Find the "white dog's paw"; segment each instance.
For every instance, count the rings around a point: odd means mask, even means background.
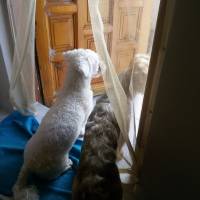
[[[72,159],[66,158],[65,163],[65,171],[71,168],[73,164],[74,163],[70,160]]]
[[[81,129],[80,136],[84,136],[85,132],[85,126]]]

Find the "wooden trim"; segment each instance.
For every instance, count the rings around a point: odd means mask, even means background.
[[[41,77],[42,88],[44,97],[45,105],[50,106],[53,98],[53,91],[55,91],[56,86],[55,86],[54,73],[53,68],[50,62],[49,53],[50,45],[48,35],[49,37],[48,20],[44,11],[45,5],[45,1],[41,0],[37,0],[36,9],[36,45],[38,57],[40,75]]]
[[[122,0],[119,0],[119,4],[118,2],[119,7],[128,7],[126,6],[131,5],[131,7],[143,7],[144,3],[143,1],[139,0],[133,0],[135,1],[129,0],[124,0],[126,1]]]
[[[64,62],[64,57],[63,52],[55,52],[55,54],[51,55],[50,56],[50,61],[54,63],[60,63]]]
[[[85,26],[83,30],[84,35],[92,35],[93,33],[91,27],[92,26]],[[104,32],[106,33],[110,33],[114,30],[113,29],[112,25],[108,24],[104,24]]]
[[[80,48],[84,48],[84,44],[83,43],[84,39],[83,30],[81,29],[83,29],[82,25],[84,24],[83,20],[84,22],[84,12],[83,8],[85,8],[84,3],[84,1],[82,0],[78,0],[76,1],[78,10],[77,15],[77,46]]]
[[[72,14],[77,13],[78,9],[77,10],[77,6],[76,4],[71,2],[72,3],[60,4],[47,4],[46,9],[49,15],[50,14],[60,14],[58,15],[65,14]]]
[[[101,75],[100,77],[96,78],[95,77],[92,81],[92,84],[103,83],[103,79]]]
[[[102,85],[102,82],[98,83],[92,84],[92,89],[94,93],[94,97],[96,95],[99,95],[105,92],[105,88],[103,83]]]
[[[141,116],[139,128],[137,140],[136,153],[139,160],[138,161],[139,168],[140,170],[142,163],[143,165],[143,160],[146,144],[148,139],[148,135],[151,125],[151,121],[153,113],[154,107],[157,91],[159,85],[160,75],[162,68],[162,63],[165,57],[165,51],[168,39],[168,34],[171,27],[171,23],[174,9],[175,1],[173,1],[161,0],[160,5],[159,12],[156,29],[153,46],[151,59],[149,69],[147,81],[143,104]]]

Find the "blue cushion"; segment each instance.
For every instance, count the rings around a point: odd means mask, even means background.
[[[23,154],[24,148],[26,143],[36,131],[39,125],[36,119],[32,116],[23,116],[18,112],[14,112],[11,114],[0,123],[0,194],[11,196],[12,194],[12,188],[16,180],[21,166],[23,162]],[[73,162],[73,167],[61,176],[54,180],[50,181],[42,181],[37,180],[36,184],[39,190],[41,200],[71,200],[72,181],[75,174],[75,170],[78,164],[81,150],[82,142],[81,140],[77,139],[70,152],[70,157]]]

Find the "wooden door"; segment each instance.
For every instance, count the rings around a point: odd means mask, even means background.
[[[76,32],[77,16],[77,5],[73,2],[65,1],[41,0],[37,0],[36,9],[36,43],[38,60],[43,94],[45,103],[48,107],[52,104],[54,97],[56,91],[61,87],[62,87],[64,76],[66,70],[66,66],[64,66],[63,62],[62,52],[71,49],[77,48]]]
[[[78,2],[77,0],[78,10],[78,47],[83,48],[88,48],[94,50],[96,50],[93,36],[88,6],[88,0],[79,0]],[[112,20],[113,14],[112,16],[113,2],[115,0],[100,0],[100,4],[99,6],[101,14],[103,17],[104,29],[104,33],[107,44],[108,50],[110,51],[111,42],[112,34]],[[101,78],[97,78],[99,79],[94,79],[92,82],[92,87],[94,91],[96,94],[100,93],[104,90],[103,79]]]
[[[95,50],[95,46],[92,32],[87,0],[37,0],[36,25],[36,43],[40,74],[44,99],[47,106],[51,106],[56,91],[62,87],[64,77],[67,66],[63,65],[63,60],[62,53],[65,51],[76,48],[89,48]],[[109,52],[118,72],[126,67],[127,67],[133,55],[137,50],[138,46],[137,44],[142,10],[143,4],[143,0],[127,0],[130,5],[127,16],[125,8],[124,0],[100,0],[100,10],[102,14],[105,28],[105,36]],[[103,83],[102,78],[92,80],[92,87],[95,93],[100,93],[103,89]],[[134,25],[131,28],[132,34],[128,35],[128,16],[132,19],[129,22]]]
[[[143,8],[144,0],[115,0],[114,2],[113,17],[113,33],[111,51],[111,56],[113,63],[116,68],[117,72],[121,72],[124,68],[128,67],[131,60],[136,52],[137,52],[139,43],[139,35],[140,31],[141,19]]]

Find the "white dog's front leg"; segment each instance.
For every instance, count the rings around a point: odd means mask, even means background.
[[[85,127],[86,123],[82,128],[80,134],[80,136],[84,136],[85,132]]]
[[[89,117],[91,113],[94,106],[93,100],[91,104],[90,103],[90,108],[87,110],[89,110],[87,115],[86,113],[85,119],[83,123],[83,125],[81,129],[80,136],[83,137],[85,133],[85,128]]]
[[[68,156],[67,155],[65,162],[65,171],[69,169],[70,167],[71,169],[72,164],[73,164],[71,160],[71,158],[70,160]]]
[[[89,116],[86,116],[85,120],[84,120],[82,128],[80,134],[80,136],[84,136],[85,132],[85,128],[87,123],[87,121],[91,112],[87,115]]]

